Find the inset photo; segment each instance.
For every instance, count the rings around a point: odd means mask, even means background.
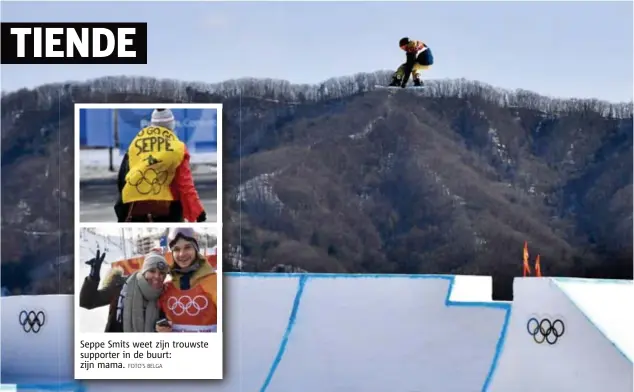
[[[75,212],[79,222],[90,224],[104,222],[134,223],[153,222],[157,223],[204,222],[219,222],[221,185],[221,166],[222,104],[75,104],[75,174],[75,197],[76,203]]]
[[[220,332],[219,323],[221,283],[218,259],[218,238],[215,228],[204,225],[195,228],[183,227],[122,228],[118,225],[92,228],[82,227],[79,232],[79,247],[75,269],[76,303],[76,331],[81,333],[110,332],[129,333],[150,332]]]
[[[221,259],[219,231],[208,225],[183,226],[167,225],[138,228],[127,225],[116,224],[79,228],[75,235],[74,356],[74,379],[156,379],[223,379],[222,279],[217,260]],[[191,358],[205,358],[193,362]]]

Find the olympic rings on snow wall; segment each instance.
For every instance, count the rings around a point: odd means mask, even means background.
[[[560,337],[564,336],[565,330],[565,325],[563,320],[559,318],[554,319],[544,318],[539,319],[535,317],[530,317],[527,322],[526,327],[529,335],[533,337],[534,341],[539,344],[546,342],[550,345],[556,344]]]
[[[467,302],[462,298],[458,300],[455,294],[461,291],[459,277],[447,276],[293,274],[251,274],[227,273],[225,289],[225,331],[236,325],[245,333],[241,350],[249,355],[231,355],[237,343],[227,343],[227,370],[223,384],[244,383],[246,389],[270,392],[280,391],[280,381],[291,387],[297,387],[289,377],[290,368],[302,363],[297,356],[300,349],[304,354],[304,346],[312,354],[319,354],[320,345],[315,343],[313,329],[319,319],[335,317],[323,325],[330,331],[351,328],[346,324],[355,319],[354,311],[366,317],[375,305],[367,301],[368,294],[385,301],[374,313],[390,312],[386,305],[412,306],[389,314],[411,316],[416,323],[429,322],[429,316],[416,315],[416,310],[432,304],[440,312],[444,307],[448,312],[444,314],[486,310],[495,316],[488,331],[491,350],[483,360],[484,366],[474,389],[488,391],[499,363],[504,362],[503,350],[511,316],[511,303]],[[3,297],[2,328],[3,374],[11,371],[42,376],[48,371],[57,379],[73,380],[72,353],[66,350],[72,343],[72,317],[56,318],[60,314],[72,314],[72,296],[67,296]],[[546,316],[539,313],[540,306],[536,305],[535,321],[530,322],[531,332],[536,320],[545,333],[549,328],[545,318],[551,320],[551,328],[560,328],[557,317],[564,323],[564,330],[557,329],[560,338],[554,346],[545,341],[539,346],[528,332],[531,315],[517,313],[513,318],[513,339],[522,340],[540,350],[559,347],[559,343],[569,338],[570,329],[575,330],[563,317]],[[46,320],[38,333],[25,333],[18,317],[21,311],[44,311]],[[345,358],[355,357],[343,340],[327,350],[334,362],[338,360],[337,351]],[[277,348],[260,355],[254,348],[262,349],[259,345],[251,346],[256,341],[276,342]],[[257,370],[262,377],[239,373],[243,369]],[[270,319],[254,318],[255,311],[270,315]],[[358,334],[375,336],[376,332],[356,330]],[[235,340],[238,334],[229,332],[224,339]],[[433,369],[417,369],[416,379],[422,370],[433,373]],[[384,324],[386,320],[374,319],[375,324]],[[266,293],[274,296],[268,299],[261,297]],[[374,294],[361,291],[373,288]],[[186,391],[190,388],[183,383],[182,390]],[[56,339],[45,339],[53,333]],[[264,329],[258,322],[269,324]],[[400,329],[396,324],[395,337]],[[455,339],[453,331],[448,338]],[[252,334],[257,330],[257,340]],[[374,327],[373,322],[364,325]],[[478,321],[470,314],[469,319]],[[339,315],[331,313],[338,309]],[[412,358],[419,363],[421,358]]]
[[[365,287],[387,284],[396,287],[407,285],[411,287],[438,287],[426,290],[433,293],[428,302],[456,309],[460,312],[471,312],[481,308],[488,308],[497,315],[494,321],[489,321],[493,327],[489,334],[491,352],[487,354],[480,366],[481,383],[487,377],[495,347],[507,318],[509,305],[483,302],[462,302],[454,299],[453,292],[461,292],[461,283],[451,276],[421,276],[411,277],[399,275],[341,275],[317,274],[313,275],[291,274],[226,274],[225,294],[225,319],[229,323],[235,317],[250,311],[271,312],[278,309],[271,320],[260,320],[272,324],[268,327],[245,328],[245,332],[258,330],[263,339],[277,345],[277,349],[257,360],[252,355],[239,359],[257,366],[265,377],[253,379],[253,389],[275,392],[275,376],[287,372],[286,367],[296,361],[289,356],[291,347],[298,347],[293,341],[299,338],[303,329],[311,324],[306,324],[307,311],[314,314],[311,303],[319,299],[314,290],[322,291],[321,284],[336,284],[336,290],[341,291],[359,284]],[[66,313],[72,315],[72,296],[39,296],[35,297],[6,297],[2,299],[3,303],[14,303],[17,311],[10,319],[3,316],[3,348],[8,334],[14,336],[13,346],[20,345],[27,356],[17,357],[3,356],[3,372],[18,374],[31,373],[37,375],[73,380],[72,352],[65,352],[67,347],[72,347],[72,335],[73,325],[72,316],[60,319],[57,315]],[[28,335],[24,332],[17,317],[20,310],[32,308],[35,303],[46,312],[46,322],[37,335],[43,337],[52,335],[56,337],[46,341],[52,343],[43,349],[33,339],[26,341],[26,336],[37,336],[32,333]],[[275,297],[268,300],[262,298],[263,293],[270,292],[265,287],[274,289]],[[239,376],[234,372],[225,375],[224,383],[231,383],[231,378]],[[491,279],[486,277],[480,277],[488,287],[490,297]],[[227,361],[238,360],[229,351],[225,357]],[[354,312],[365,312],[365,306],[358,305]],[[227,368],[240,369],[236,364],[226,363]],[[233,303],[231,297],[240,299],[241,304]],[[415,317],[421,322],[425,322],[422,314]],[[237,345],[227,343],[226,351]],[[228,333],[225,339],[232,339],[236,336]],[[238,307],[240,311],[231,312],[233,307]],[[51,309],[61,309],[52,314]],[[398,290],[405,295],[406,290]],[[45,298],[51,302],[41,302]],[[302,303],[312,308],[302,307]],[[231,327],[227,324],[224,331]],[[348,350],[345,346],[338,349]],[[61,338],[58,344],[57,335]],[[195,310],[190,306],[189,311]]]

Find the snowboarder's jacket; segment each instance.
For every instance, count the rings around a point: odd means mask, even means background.
[[[406,52],[406,61],[396,72],[402,76],[401,86],[405,87],[409,79],[409,75],[413,73],[415,78],[418,78],[419,70],[428,68],[433,62],[433,57],[429,48],[423,41],[412,40],[407,44],[400,48]]]
[[[420,52],[427,51],[430,53],[427,45],[421,41],[413,40],[407,44],[400,48],[406,52],[406,62],[404,65],[404,74],[408,76],[411,72],[415,70],[416,63],[419,61],[417,57]]]
[[[118,188],[119,196],[114,208],[119,222],[147,222],[149,214],[152,222],[200,222],[206,220],[205,211],[195,188],[189,163],[190,155],[184,143],[168,128],[153,126],[148,126],[140,131],[131,142],[119,168],[118,179]]]
[[[173,332],[216,332],[217,324],[217,275],[213,267],[202,257],[195,261],[199,267],[193,271],[188,273],[178,272],[176,263],[172,266],[171,281],[166,282],[163,293],[159,299],[159,305],[162,311],[171,322]]]
[[[411,53],[415,55],[427,47],[425,43],[421,41],[415,40],[410,40],[408,44],[401,47],[407,54]]]

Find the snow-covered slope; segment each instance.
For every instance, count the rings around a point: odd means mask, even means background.
[[[631,281],[613,281],[564,279],[515,279],[512,315],[506,339],[495,374],[488,390],[492,392],[557,391],[593,391],[628,392],[633,391],[633,375],[632,358],[624,353],[631,353],[631,336],[634,325],[631,314],[634,285]]]
[[[229,274],[225,279],[225,379],[218,382],[133,382],[91,381],[82,384],[89,391],[105,392],[121,386],[140,391],[266,391],[270,392],[303,391],[412,391],[463,392],[520,390],[537,392],[571,390],[586,392],[632,390],[632,364],[621,352],[619,339],[607,340],[606,335],[617,336],[615,332],[599,333],[588,315],[573,305],[579,298],[572,299],[558,282],[551,279],[516,279],[515,304],[504,303],[490,302],[490,284],[486,295],[482,279],[470,277],[279,274]],[[55,381],[72,381],[72,296],[2,298],[2,382],[28,382],[32,379]],[[526,320],[529,316],[561,318],[566,324],[566,332],[554,346],[536,344],[526,329]],[[16,316],[22,309],[46,312],[49,318],[39,335],[24,333]],[[632,319],[620,319],[624,330],[632,331]],[[469,291],[478,296],[481,302],[467,302]],[[625,305],[621,298],[609,298],[608,303]],[[626,292],[631,294],[632,282],[623,283]]]

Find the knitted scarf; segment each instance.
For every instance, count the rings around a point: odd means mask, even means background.
[[[136,272],[128,278],[125,285],[122,289],[123,303],[123,332],[155,332],[155,324],[159,316],[159,310],[157,301],[162,291],[152,288],[140,272]]]

